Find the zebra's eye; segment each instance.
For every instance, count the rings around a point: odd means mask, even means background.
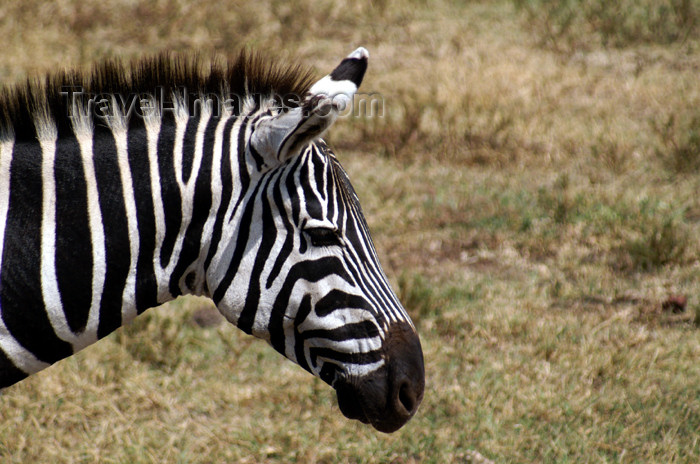
[[[307,228],[303,230],[309,238],[312,245],[318,247],[341,246],[342,242],[338,232],[336,229],[321,227],[315,227],[313,228]]]

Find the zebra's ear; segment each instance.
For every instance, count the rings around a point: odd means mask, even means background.
[[[298,154],[303,147],[314,140],[320,138],[336,119],[340,111],[345,110],[346,106],[351,103],[366,71],[369,54],[365,48],[360,47],[345,58],[332,72],[316,82],[305,96],[300,106],[270,118],[261,120],[251,138],[251,146],[262,155],[271,155],[281,162]]]

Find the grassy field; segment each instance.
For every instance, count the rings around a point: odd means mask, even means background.
[[[52,4],[33,0],[0,4],[0,78],[4,84],[66,65],[85,65],[107,56],[134,57],[166,49],[227,55],[245,44],[311,65],[321,75],[357,45],[368,47],[372,60],[362,90],[382,94],[385,117],[340,120],[329,137],[360,195],[384,267],[419,329],[426,355],[426,397],[416,417],[397,433],[388,436],[341,417],[332,390],[258,341],[223,323],[203,328],[193,321],[212,308],[204,299],[181,299],[148,313],[100,343],[5,391],[0,398],[0,461],[4,463],[47,462],[68,463],[356,462],[361,463],[700,462],[700,53],[700,2],[694,0],[624,2],[523,0],[482,2],[383,0],[367,5],[342,0],[227,2],[61,0]]]

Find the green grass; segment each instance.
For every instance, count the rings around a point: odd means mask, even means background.
[[[361,90],[380,93],[385,102],[385,118],[340,119],[328,137],[356,187],[387,274],[418,327],[424,347],[427,373],[425,399],[416,417],[397,433],[387,436],[341,416],[331,390],[262,343],[225,324],[202,329],[191,321],[205,301],[186,298],[149,312],[104,341],[5,391],[0,398],[0,462],[39,462],[310,462],[409,463],[478,462],[478,455],[496,462],[641,462],[700,462],[700,195],[698,124],[700,47],[696,1],[626,2],[560,2],[570,20],[539,2],[454,2],[382,1],[364,5],[339,0],[278,2],[264,1],[237,6],[218,2],[200,2],[195,6],[166,1],[119,4],[62,0],[53,4],[34,2],[0,6],[0,30],[7,41],[0,57],[0,77],[7,83],[66,64],[85,64],[104,56],[131,57],[165,48],[226,55],[245,45],[271,49],[314,66],[321,75],[359,44],[369,48],[372,61]],[[687,311],[677,314],[663,310],[663,302],[675,295],[687,296]]]

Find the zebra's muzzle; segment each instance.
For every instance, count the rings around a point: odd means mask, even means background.
[[[339,407],[347,418],[359,420],[364,423],[368,423],[381,432],[390,433],[400,429],[415,413],[422,400],[424,391],[424,367],[422,350],[418,336],[409,324],[397,324],[391,328],[384,344],[385,358],[385,365],[366,376],[348,381],[340,380],[335,384]]]

